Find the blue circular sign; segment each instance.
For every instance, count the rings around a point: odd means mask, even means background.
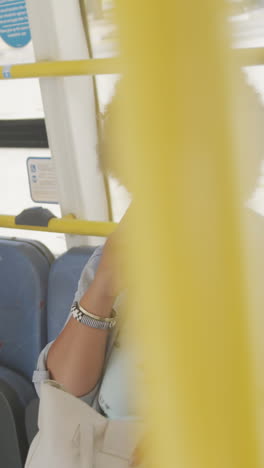
[[[0,0],[0,35],[3,40],[9,45],[16,48],[23,47],[27,45],[31,39],[31,35],[26,6],[25,0]]]

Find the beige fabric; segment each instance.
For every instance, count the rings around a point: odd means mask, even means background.
[[[45,381],[42,385],[38,420],[39,430],[31,445],[25,466],[27,468],[127,468],[131,457],[140,437],[142,429],[140,422],[135,420],[110,420],[99,414],[95,410],[79,399],[64,391],[55,381]]]

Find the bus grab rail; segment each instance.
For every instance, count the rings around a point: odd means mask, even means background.
[[[16,217],[9,215],[0,215],[0,228],[7,228],[27,230],[50,232],[79,235],[90,236],[106,237],[110,235],[117,227],[117,223],[113,222],[91,221],[84,220],[80,219],[77,219],[71,214],[63,216],[62,218],[53,218],[49,220],[47,226],[31,225],[27,224],[21,225],[16,223]]]
[[[258,47],[254,48],[237,48],[233,49],[233,50],[238,61],[240,66],[251,66],[264,65],[264,48],[262,47]]]
[[[11,79],[32,78],[74,76],[89,75],[108,74],[113,74],[120,73],[121,69],[120,59],[116,58],[106,58],[102,59],[75,60],[67,61],[52,61],[21,64],[6,65],[0,67],[0,79]]]
[[[119,58],[105,58],[103,59],[71,60],[69,61],[52,61],[21,64],[4,65],[0,67],[0,80],[9,79],[34,78],[51,77],[77,76],[86,75],[115,74],[121,72],[121,62]],[[234,53],[240,62],[241,66],[249,66],[264,65],[264,47],[257,47],[259,48],[234,49]]]

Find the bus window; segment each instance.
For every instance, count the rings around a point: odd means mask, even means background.
[[[256,48],[264,46],[263,22],[264,20],[264,4],[263,0],[230,0],[230,4],[231,12],[229,20],[230,22],[234,49]],[[255,90],[256,98],[260,101],[258,106],[254,103],[255,115],[257,115],[255,125],[259,126],[263,119],[263,110],[260,104],[264,104],[264,65],[243,67],[243,72],[245,73],[247,82]],[[257,156],[262,161],[259,166],[259,171],[255,183],[255,187],[248,201],[247,206],[255,212],[262,216],[264,215],[264,153]],[[263,143],[254,149],[259,152],[261,150]],[[262,129],[258,134],[262,139]],[[254,138],[254,143],[257,141]]]
[[[88,2],[88,23],[92,54],[94,58],[104,58],[117,56],[118,52],[117,43],[117,36],[116,25],[112,18],[113,10],[113,6],[111,2],[104,1],[102,4],[102,8],[101,15],[97,15],[95,11]],[[108,179],[111,200],[113,221],[119,222],[129,205],[131,200],[130,195],[124,186],[120,184],[120,182],[110,175]],[[115,92],[115,86],[120,77],[119,75],[97,75],[95,79],[97,91],[99,110],[100,114],[103,115],[107,105],[111,100]]]
[[[0,214],[17,215],[26,208],[40,205],[31,200],[27,169],[27,159],[30,157],[51,157],[49,148],[15,148],[16,144],[14,140],[14,148],[0,146],[0,180],[2,196],[0,200]],[[20,80],[1,81],[0,92],[0,99],[1,103],[0,114],[0,121],[5,121],[15,119],[43,119],[44,115],[38,79],[22,79]],[[56,255],[65,251],[66,247],[64,235],[34,231],[23,231],[19,230],[2,228],[0,231],[0,236],[11,236],[37,239],[46,244],[49,249]],[[32,42],[22,48],[13,48],[8,45],[0,38],[0,66],[15,63],[27,63],[35,61],[33,50]],[[61,217],[61,211],[58,204],[45,204],[41,203],[42,206],[51,210],[55,216]],[[12,132],[9,137],[12,139]]]

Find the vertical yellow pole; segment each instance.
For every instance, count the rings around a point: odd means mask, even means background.
[[[233,159],[228,108],[229,55],[224,34],[224,1],[218,0],[191,2],[137,0],[117,1],[117,9],[120,21],[121,50],[125,72],[124,89],[119,126],[119,139],[125,138],[124,151],[120,165],[134,195],[134,226],[141,225],[140,232],[132,228],[130,263],[136,292],[138,321],[143,332],[147,369],[149,421],[153,429],[150,467],[183,468],[256,468],[260,466],[258,460],[255,421],[254,390],[252,383],[250,353],[247,332],[243,277],[243,264],[240,253],[239,221],[232,164]]]

